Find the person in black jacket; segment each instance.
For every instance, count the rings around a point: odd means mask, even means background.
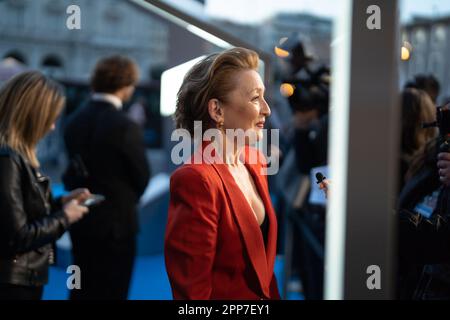
[[[407,175],[408,168],[410,168],[412,161],[420,155],[427,143],[436,137],[438,132],[436,128],[422,128],[422,124],[432,122],[436,119],[436,107],[427,93],[421,90],[412,88],[405,88],[402,93],[402,99],[401,144],[399,169],[399,185],[398,190],[400,191],[409,177]]]
[[[432,122],[436,119],[436,108],[427,93],[421,90],[410,88],[405,88],[402,93],[402,101],[401,105],[402,109],[401,134],[401,147],[399,161],[398,184],[398,194],[400,194],[406,184],[411,188],[412,183],[407,183],[412,177],[414,170],[411,170],[411,166],[419,162],[417,159],[421,159],[421,165],[424,165],[423,158],[424,154],[424,150],[429,142],[436,138],[438,132],[436,128],[422,128],[422,124]],[[423,265],[415,263],[407,264],[401,262],[399,272],[398,297],[403,300],[412,299],[423,269]],[[410,205],[415,202],[407,201],[402,203]],[[415,182],[418,177],[414,177]],[[424,188],[420,186],[419,190]]]
[[[96,207],[92,207],[90,216],[73,226],[70,232],[72,241],[74,262],[81,268],[81,290],[71,290],[71,300],[86,299],[126,299],[134,263],[138,225],[136,206],[148,183],[150,176],[150,170],[146,154],[142,129],[122,111],[122,104],[132,97],[138,77],[138,70],[136,64],[128,58],[116,55],[99,60],[92,76],[91,85],[94,92],[88,104],[75,113],[68,121],[65,131],[64,137],[70,163],[63,176],[65,187],[72,188],[85,185],[94,193],[104,195],[106,200]]]
[[[79,204],[91,195],[87,189],[79,189],[60,199],[53,199],[50,192],[49,180],[39,172],[39,163],[36,157],[35,148],[39,140],[54,127],[55,122],[63,107],[65,99],[61,87],[40,73],[33,71],[20,74],[8,81],[0,91],[0,257],[0,300],[7,299],[34,299],[38,300],[42,298],[43,286],[48,282],[48,266],[54,261],[53,244],[67,229],[70,225],[81,218],[89,209]]]
[[[398,202],[398,227],[399,279],[399,290],[398,294],[400,299],[428,300],[433,299],[446,300],[450,299],[450,278],[448,274],[450,259],[450,225],[448,221],[448,208],[450,204],[450,198],[444,196],[444,185],[440,182],[444,182],[445,174],[439,168],[444,165],[441,159],[436,166],[436,158],[439,141],[435,139],[428,142],[425,148],[413,161],[408,172],[409,178],[401,191]],[[412,278],[410,273],[405,273],[406,267],[410,270],[413,265],[422,266],[420,277]],[[433,213],[427,218],[426,212]],[[440,153],[440,157],[446,153]]]

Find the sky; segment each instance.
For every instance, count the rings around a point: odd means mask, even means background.
[[[307,12],[326,17],[332,18],[339,14],[341,1],[337,0],[206,0],[206,13],[211,16],[228,19],[236,22],[253,24],[259,22],[265,18],[276,12],[284,11],[295,12]],[[408,21],[413,15],[418,14],[428,16],[443,16],[450,15],[450,0],[401,0],[400,5],[400,11],[401,21]]]

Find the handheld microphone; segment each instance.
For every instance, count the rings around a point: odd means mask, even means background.
[[[315,182],[318,184],[322,183],[326,178],[321,172],[317,172],[315,176],[316,176],[317,181]]]

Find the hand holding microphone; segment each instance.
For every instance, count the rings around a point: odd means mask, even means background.
[[[439,169],[439,178],[442,183],[447,186],[450,186],[450,153],[446,152],[442,152],[438,154],[438,160],[437,165]]]
[[[316,175],[316,179],[317,179],[316,183],[319,184],[319,188],[324,191],[326,199],[327,197],[328,199],[328,191],[330,183],[330,182],[321,172],[317,172]]]

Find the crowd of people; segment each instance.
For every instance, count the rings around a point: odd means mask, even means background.
[[[40,299],[48,279],[48,270],[55,257],[54,243],[66,230],[71,234],[73,261],[82,270],[81,289],[71,291],[71,300],[106,299],[126,299],[136,252],[136,236],[138,227],[136,206],[147,185],[150,175],[150,169],[146,154],[141,127],[121,111],[122,105],[132,97],[139,75],[139,71],[135,62],[124,56],[112,56],[99,60],[91,78],[92,93],[89,103],[72,115],[66,124],[64,136],[69,162],[63,176],[65,188],[73,191],[62,197],[53,199],[49,179],[40,170],[40,165],[36,155],[36,145],[53,128],[63,109],[65,99],[62,87],[38,71],[28,71],[13,77],[0,88],[0,171],[0,299]],[[92,208],[89,201],[100,196],[106,200]]]
[[[48,282],[48,271],[55,258],[54,242],[66,231],[70,233],[74,263],[82,270],[81,289],[71,290],[70,300],[109,299],[122,300],[127,298],[136,254],[136,236],[138,231],[137,204],[151,176],[141,124],[132,117],[141,118],[139,108],[127,115],[122,109],[133,94],[140,75],[136,63],[124,56],[115,55],[99,60],[91,76],[92,92],[89,102],[72,114],[64,125],[64,140],[69,161],[62,178],[67,194],[56,199],[52,196],[49,179],[41,172],[36,150],[37,143],[53,128],[64,107],[64,90],[57,82],[36,71],[27,71],[12,78],[0,88],[0,243],[0,299],[42,299],[43,286]],[[234,48],[210,55],[198,62],[186,75],[179,91],[174,119],[177,128],[194,134],[194,121],[201,121],[203,131],[214,130],[217,134],[211,140],[202,142],[199,147],[201,163],[185,163],[171,175],[169,208],[164,250],[166,267],[174,299],[280,299],[280,294],[274,272],[275,256],[280,252],[276,208],[269,193],[270,182],[262,170],[267,164],[262,155],[253,145],[262,139],[262,130],[272,112],[265,98],[265,86],[258,72],[258,53],[244,48]],[[450,197],[446,188],[450,185],[450,151],[446,129],[450,105],[436,106],[440,90],[438,81],[432,76],[420,75],[405,85],[402,92],[401,140],[398,176],[398,299],[450,299],[450,231],[447,222]],[[294,165],[298,174],[308,179],[314,168],[326,166],[328,145],[329,69],[323,66],[313,70],[300,42],[289,48],[292,53],[287,80],[301,88],[287,98],[293,116],[294,132],[280,152],[285,155],[290,144],[295,155]],[[323,299],[323,261],[308,246],[308,239],[299,231],[294,242],[294,269],[302,280],[305,299]],[[315,205],[305,200],[294,213],[302,217],[322,246],[324,242],[325,206]],[[241,140],[225,134],[228,130],[250,133]]]

